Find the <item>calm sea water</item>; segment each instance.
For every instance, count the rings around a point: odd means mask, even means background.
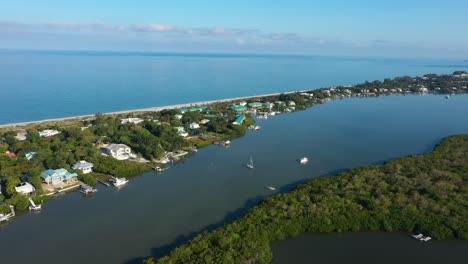
[[[159,256],[203,230],[209,230],[234,219],[257,203],[265,196],[291,189],[300,182],[361,165],[376,164],[392,158],[429,151],[446,135],[468,133],[468,95],[452,96],[448,101],[442,96],[428,95],[422,96],[408,95],[361,99],[357,98],[333,101],[326,104],[313,107],[305,111],[277,116],[266,120],[258,120],[263,129],[258,132],[250,132],[244,137],[234,141],[230,148],[207,147],[162,174],[148,173],[132,179],[123,189],[99,186],[99,191],[90,198],[84,198],[77,191],[47,202],[39,214],[27,213],[0,227],[0,251],[2,263],[138,263],[142,257],[153,255]],[[445,254],[458,254],[447,249],[444,242],[430,244],[433,250],[417,253],[436,257]],[[254,157],[255,169],[250,171],[244,167],[250,156]],[[295,160],[304,156],[308,156],[311,162],[303,167]],[[390,238],[385,246],[396,247],[400,240]],[[276,186],[277,192],[268,191],[263,186]],[[311,250],[309,255],[301,255],[313,260],[315,254]],[[408,247],[417,246],[419,243],[408,243]],[[352,244],[361,243],[358,237]],[[369,243],[363,238],[362,245]],[[465,243],[462,248],[468,249]]]
[[[344,57],[244,55],[177,54],[149,53],[75,52],[40,52],[0,51],[0,120],[0,124],[70,116],[165,105],[278,92],[317,88],[342,84],[346,85],[366,81],[406,75],[414,76],[429,73],[450,73],[454,71],[468,68],[468,63],[461,60],[401,59]]]

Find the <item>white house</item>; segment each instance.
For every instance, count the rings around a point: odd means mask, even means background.
[[[16,140],[21,141],[26,140],[29,135],[30,134],[26,131],[21,131],[20,133],[19,131],[15,137]]]
[[[210,122],[210,120],[208,119],[202,119],[199,123],[203,125],[204,125]]]
[[[35,189],[30,183],[26,182],[22,182],[19,186],[15,187],[16,192],[18,193],[25,194],[30,194],[34,192],[35,190]]]
[[[187,137],[188,135],[189,134],[185,131],[184,127],[178,126],[180,127],[173,127],[178,131],[178,135],[183,137]]]
[[[428,89],[424,87],[422,87],[418,90],[422,93],[428,93]]]
[[[274,103],[269,102],[265,102],[267,103],[264,103],[264,106],[270,109],[272,109],[274,107]]]
[[[47,129],[45,130],[39,131],[39,135],[42,137],[48,137],[56,135],[60,133],[60,131],[56,130]]]
[[[242,101],[241,103],[240,101],[238,105],[242,106],[246,106],[247,104],[247,102],[246,101]]]
[[[134,156],[135,155],[131,153],[131,148],[124,144],[109,144],[108,146],[104,147],[103,148],[104,153],[113,157],[118,160],[125,160],[130,158]]]
[[[121,124],[131,123],[136,124],[138,124],[144,121],[143,119],[139,118],[124,118],[126,119],[121,119]]]
[[[85,174],[92,172],[93,164],[93,163],[88,162],[84,160],[80,161],[76,162],[78,163],[73,164],[72,169],[75,170],[80,170]]]
[[[180,114],[177,114],[173,116],[178,120],[179,120],[184,116]]]
[[[297,104],[293,101],[289,101],[288,104],[290,106],[294,106]]]
[[[199,129],[200,127],[201,126],[197,123],[194,122],[189,125],[190,129],[195,130],[195,129]]]

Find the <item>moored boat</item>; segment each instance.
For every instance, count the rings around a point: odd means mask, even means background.
[[[271,186],[266,186],[264,187],[272,191],[276,190],[276,188]]]
[[[80,189],[79,191],[84,194],[88,194],[92,193],[97,192],[97,189],[94,188],[86,184],[82,184],[80,185]]]
[[[127,181],[130,181],[125,178],[119,178],[115,177],[113,182],[112,183],[115,187],[119,187],[125,185],[127,183],[129,182]]]
[[[299,159],[299,161],[301,164],[305,164],[309,162],[307,161],[309,161],[307,157],[302,157],[304,158]]]

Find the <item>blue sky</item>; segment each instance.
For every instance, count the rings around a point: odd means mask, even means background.
[[[255,0],[219,1],[151,1],[147,0],[133,1],[84,0],[78,1],[54,0],[32,1],[18,0],[12,1],[0,0],[0,49],[37,49],[92,50],[159,51],[192,52],[271,53],[294,54],[321,54],[385,56],[458,57],[468,57],[468,1],[454,0],[437,1],[399,0],[387,1],[369,0],[341,1],[337,0],[319,1],[280,0],[274,1]]]

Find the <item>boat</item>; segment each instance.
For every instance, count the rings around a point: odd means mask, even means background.
[[[246,164],[246,167],[250,169],[254,169],[254,166],[252,156],[250,158],[250,162]]]
[[[412,235],[412,237],[420,241],[425,242],[426,242],[432,239],[430,236],[425,236],[421,233],[420,233],[416,235]]]
[[[450,95],[446,95],[445,98],[448,99],[450,98]]]
[[[94,188],[86,184],[82,184],[80,185],[80,189],[79,191],[84,194],[88,194],[92,193],[97,192],[97,189]]]
[[[271,186],[266,186],[264,187],[272,191],[276,190],[276,188]]]
[[[129,182],[127,181],[130,181],[125,178],[119,178],[115,177],[113,182],[112,183],[115,187],[119,187],[125,185],[127,183]]]
[[[307,161],[309,161],[307,157],[302,157],[304,158],[299,159],[300,164],[305,164],[309,162]]]
[[[0,222],[4,222],[9,220],[11,218],[15,216],[15,214],[14,207],[10,205],[11,212],[7,214],[1,213],[0,214]]]
[[[33,198],[29,198],[30,206],[29,205],[29,210],[33,211],[37,211],[41,210],[41,206],[42,206],[41,204],[37,205],[36,205],[32,199]]]
[[[158,172],[162,172],[168,169],[168,167],[165,167],[163,168],[159,166],[154,166],[153,169]]]
[[[258,126],[251,125],[247,128],[253,131],[257,131],[261,129],[261,127],[257,125]]]

